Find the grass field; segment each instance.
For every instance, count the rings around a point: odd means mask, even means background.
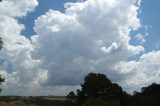
[[[65,101],[67,99],[65,98],[43,98],[45,99],[55,101]]]
[[[44,97],[43,96],[41,97],[15,97],[17,96],[13,97],[15,96],[11,97],[13,96],[3,97],[0,96],[0,106],[65,106],[67,105],[64,105],[65,99],[65,97],[48,97],[50,96],[46,97],[48,96]]]

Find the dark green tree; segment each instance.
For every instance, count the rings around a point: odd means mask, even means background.
[[[84,83],[80,86],[82,87],[82,91],[84,92],[87,97],[99,98],[100,97],[105,97],[105,95],[111,91],[109,91],[111,87],[111,81],[109,79],[108,80],[104,74],[99,74],[92,73],[88,74],[84,79]]]
[[[147,87],[143,87],[141,90],[141,94],[144,95],[149,95],[156,96],[160,96],[159,93],[160,95],[160,84],[159,84],[154,83],[152,84]]]
[[[127,93],[125,93],[119,85],[115,83],[113,83],[105,76],[107,75],[96,73],[90,73],[84,78],[84,82],[85,83],[81,84],[81,90],[77,90],[77,95],[75,97],[77,100],[77,105],[80,106],[84,103],[90,98],[101,100],[108,102],[112,101],[116,101],[123,102],[120,104],[124,104],[123,103],[125,99],[121,99],[125,97],[124,95],[127,95]]]
[[[141,92],[135,92],[133,96],[132,103],[134,106],[160,106],[160,84],[152,83],[154,84],[152,84],[147,87],[143,87],[141,90]]]
[[[84,83],[80,86],[82,86],[82,91],[86,94],[83,94],[87,96],[87,98],[93,97],[91,98],[99,98],[103,100],[108,101],[113,99],[117,99],[121,98],[121,97],[124,93],[122,89],[118,84],[114,83],[113,83],[106,77],[107,76],[103,74],[98,74],[92,73],[88,74],[84,79]]]
[[[66,97],[67,99],[72,101],[73,102],[77,101],[76,100],[76,96],[74,92],[72,90]]]
[[[0,50],[1,50],[3,46],[3,41],[1,37],[0,39]],[[3,81],[4,83],[4,78],[2,78],[1,74],[0,77],[0,86]],[[1,93],[1,89],[0,87],[0,91]]]
[[[3,46],[3,41],[1,37],[0,39],[0,50],[1,50]]]
[[[2,78],[1,74],[0,77],[0,86],[3,81],[4,83],[4,78]],[[0,87],[0,91],[1,93],[1,89]]]
[[[65,105],[66,106],[75,106],[77,103],[77,98],[76,94],[72,91],[66,96]]]
[[[122,105],[118,102],[120,101],[111,101],[107,102],[103,100],[99,99],[89,98],[85,103],[84,102],[82,106],[120,106]]]
[[[160,84],[158,84],[154,83],[146,87],[143,87],[140,92],[135,91],[133,95],[129,95],[125,92],[122,89],[118,84],[114,83],[113,83],[103,74],[90,73],[84,78],[84,82],[85,83],[81,84],[81,89],[79,90],[77,90],[77,94],[74,94],[74,92],[69,93],[68,99],[69,98],[73,100],[71,101],[75,101],[76,104],[71,106],[160,106]]]

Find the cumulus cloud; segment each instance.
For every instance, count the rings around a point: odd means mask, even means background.
[[[122,82],[121,83],[122,85],[126,85],[125,86],[131,93],[134,90],[140,90],[141,87],[147,86],[152,83],[155,82],[155,83],[159,83],[160,81],[159,77],[160,75],[160,59],[159,61],[160,55],[160,51],[153,51],[142,55],[137,61],[124,62],[120,62],[115,68],[115,70],[119,70],[120,73],[126,75],[124,76],[129,76]]]
[[[102,46],[101,50],[107,53],[111,53],[118,49],[118,47],[117,43],[114,42],[110,45],[112,46],[107,47],[109,48],[103,47]]]
[[[22,0],[24,1],[20,0],[3,0],[0,4],[0,14],[3,15],[11,17],[20,17],[24,16],[29,12],[33,11],[36,5],[37,7],[38,3],[37,0]]]
[[[97,0],[88,0],[84,2],[68,3],[64,6],[66,7],[65,13],[53,10],[49,10],[46,14],[41,16],[35,21],[35,25],[34,29],[37,34],[36,36],[32,36],[32,41],[34,48],[33,57],[36,59],[41,59],[41,65],[44,69],[48,69],[48,78],[47,85],[78,85],[86,73],[91,72],[99,72],[107,74],[113,79],[118,73],[112,70],[115,64],[128,58],[133,55],[138,54],[145,49],[139,45],[136,46],[129,44],[130,38],[130,32],[140,27],[140,21],[137,16],[138,7],[135,5],[137,1],[121,0],[103,0],[105,1]]]
[[[24,25],[18,23],[17,17],[21,17],[27,15],[28,12],[33,11],[33,10],[38,4],[39,3],[35,0],[5,0],[0,3],[0,21],[1,19],[0,28],[0,37],[3,39],[4,43],[3,47],[0,53],[0,58],[1,68],[0,72],[5,78],[5,82],[4,86],[5,88],[4,92],[7,91],[5,94],[19,94],[21,89],[24,89],[20,87],[24,84],[25,85],[27,85],[30,81],[34,80],[33,79],[37,74],[39,69],[36,68],[39,62],[39,60],[36,60],[32,59],[30,51],[31,52],[33,49],[33,47],[29,39],[28,40],[25,36],[21,35],[21,31],[25,28]],[[7,93],[10,91],[12,91],[12,93]],[[19,89],[16,88],[21,88]]]
[[[137,30],[140,26],[140,20],[137,16],[140,3],[140,0],[85,0],[74,3],[65,3],[65,12],[56,11],[51,9],[46,13],[36,19],[34,29],[37,35],[32,35],[30,40],[21,34],[21,31],[25,29],[24,25],[20,24],[16,18],[19,17],[26,16],[28,12],[32,12],[38,4],[37,0],[5,0],[0,3],[0,20],[2,20],[0,24],[0,34],[5,43],[0,55],[1,62],[0,72],[6,79],[4,86],[3,94],[28,95],[51,95],[49,94],[63,95],[67,93],[71,90],[77,89],[85,75],[90,72],[98,72],[106,74],[112,81],[117,82],[129,91],[134,90],[130,88],[137,89],[141,84],[144,85],[154,81],[153,79],[158,79],[159,62],[158,59],[160,53],[157,51],[142,55],[138,61],[126,61],[130,57],[136,55],[144,51],[144,47],[141,45],[132,45],[129,43],[131,39],[130,35],[131,31]],[[143,40],[143,37],[137,35],[139,40]],[[145,80],[149,76],[150,79]],[[150,76],[150,71],[153,76]],[[152,59],[146,59],[152,57]]]

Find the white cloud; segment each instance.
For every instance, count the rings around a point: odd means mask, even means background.
[[[142,34],[138,34],[134,37],[141,43],[139,44],[142,44],[146,41],[143,35]]]
[[[125,62],[121,62],[116,66],[115,70],[119,70],[120,73],[125,75],[126,76],[127,76],[125,80],[119,83],[126,86],[123,87],[126,87],[131,93],[134,90],[140,90],[141,87],[147,86],[152,83],[160,83],[160,77],[159,79],[160,73],[160,59],[159,61],[160,55],[160,51],[153,51],[142,55],[139,59],[140,60],[135,61]]]
[[[20,90],[22,85],[26,85],[33,80],[34,80],[34,76],[35,78],[39,72],[38,65],[40,61],[32,59],[31,54],[32,49],[33,51],[33,47],[29,39],[19,33],[24,29],[24,25],[18,23],[17,17],[21,17],[27,15],[27,13],[34,10],[34,9],[38,4],[39,3],[35,0],[5,0],[2,2],[0,2],[0,21],[1,19],[0,28],[0,37],[2,37],[4,44],[2,49],[0,52],[0,61],[1,65],[0,72],[5,78],[4,88],[5,86],[4,94],[14,94],[15,91],[17,95],[20,94],[21,96]]]
[[[18,20],[14,17],[21,17],[27,15],[28,12],[33,11],[38,4],[36,0],[6,0],[0,3],[0,20],[3,20],[0,24],[0,34],[5,43],[0,55],[2,67],[0,69],[0,73],[4,75],[6,79],[4,86],[3,94],[28,95],[48,95],[52,94],[61,95],[68,93],[70,90],[78,88],[85,75],[90,72],[97,72],[104,73],[115,82],[120,83],[123,87],[127,87],[133,83],[136,85],[135,88],[136,90],[142,82],[150,72],[147,73],[148,66],[153,67],[148,70],[156,70],[159,64],[158,59],[156,64],[151,61],[147,60],[147,56],[151,57],[156,56],[153,60],[159,58],[159,52],[152,52],[142,56],[138,61],[132,61],[126,62],[128,58],[144,51],[144,47],[140,45],[131,45],[129,42],[131,38],[130,36],[130,32],[136,30],[141,26],[139,18],[138,19],[139,0],[86,0],[85,2],[69,3],[65,5],[66,8],[64,13],[54,10],[50,10],[45,14],[37,18],[34,29],[37,35],[32,36],[30,40],[21,34],[21,31],[25,28],[24,25],[18,23]],[[150,82],[155,78],[154,76],[157,71],[153,71],[153,77],[147,80]],[[147,65],[146,69],[141,66]],[[128,88],[129,91],[132,88]],[[147,61],[149,61],[149,65]]]
[[[61,85],[78,85],[86,73],[93,72],[99,72],[103,73],[108,74],[110,78],[116,81],[118,79],[113,75],[118,75],[119,72],[111,71],[115,64],[126,59],[131,56],[139,53],[145,49],[141,45],[134,46],[129,44],[130,36],[130,31],[140,28],[140,22],[137,17],[138,7],[135,5],[137,1],[121,0],[89,0],[84,2],[70,3],[66,3],[66,10],[64,14],[58,11],[50,10],[44,15],[40,16],[35,23],[35,31],[38,35],[32,37],[33,47],[34,45],[33,58],[41,60],[41,68],[48,69],[48,81],[46,85],[54,85],[52,86]],[[58,28],[58,30],[54,30]]]
[[[117,43],[114,42],[110,45],[112,46],[107,47],[109,48],[103,47],[101,49],[102,51],[107,53],[111,53],[118,49],[118,47]]]
[[[38,4],[37,0],[2,0],[4,1],[0,2],[0,8],[1,12],[0,10],[0,15],[3,15],[11,17],[20,17],[24,16],[29,12],[33,11],[34,9]]]

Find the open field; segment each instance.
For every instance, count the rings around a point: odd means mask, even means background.
[[[66,106],[65,103],[65,97],[28,97],[12,96],[1,96],[0,99],[0,106]]]
[[[49,97],[43,99],[45,99],[55,101],[65,101],[67,99],[65,98],[47,98]]]

